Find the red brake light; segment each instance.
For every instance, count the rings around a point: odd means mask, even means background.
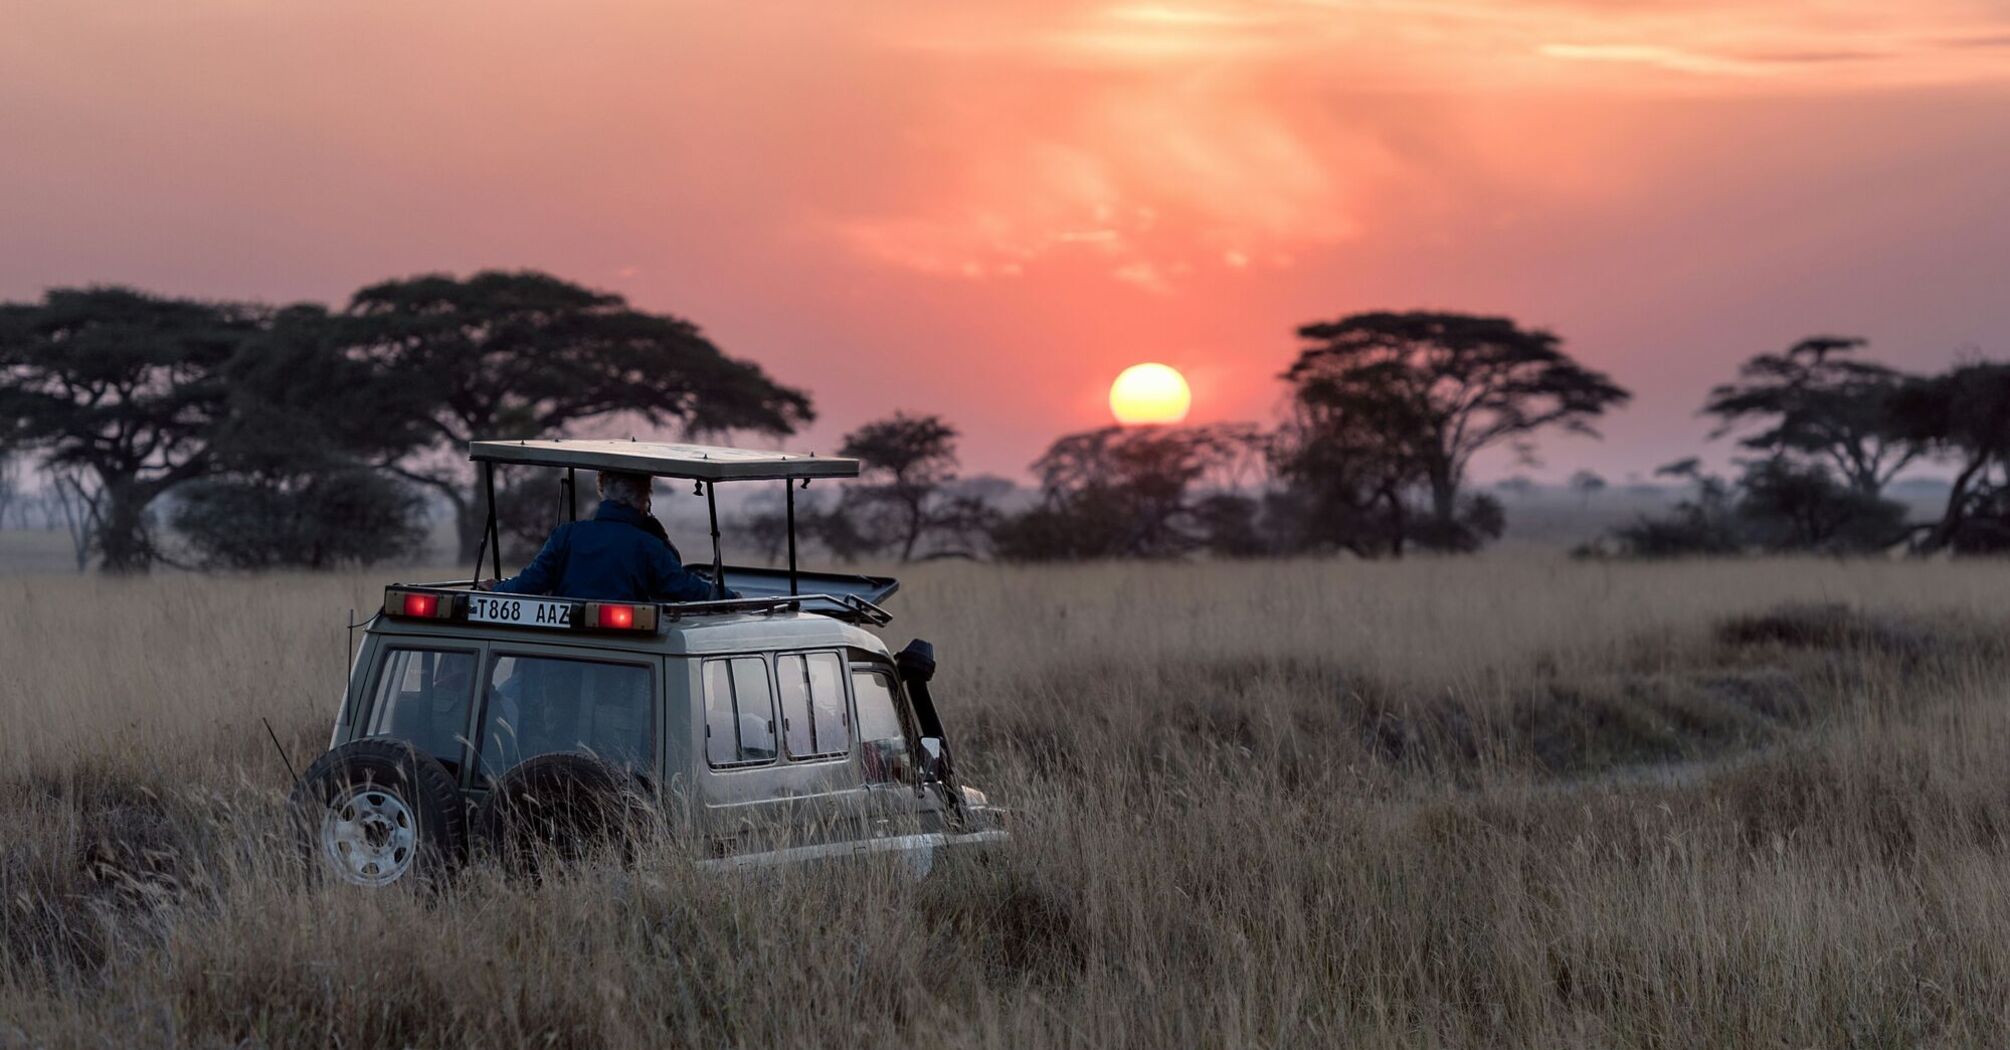
[[[386,589],[383,609],[384,615],[421,619],[455,619],[456,606],[454,597],[450,595],[409,591],[394,587]]]
[[[653,632],[657,627],[657,610],[655,606],[614,603],[589,603],[585,606],[582,625],[589,629]]]

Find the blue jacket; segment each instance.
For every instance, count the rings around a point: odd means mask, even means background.
[[[674,545],[649,529],[650,519],[645,513],[621,503],[603,500],[592,519],[559,525],[533,560],[516,576],[499,582],[494,590],[505,593],[541,594],[600,601],[703,601],[719,596],[710,581],[686,570]]]

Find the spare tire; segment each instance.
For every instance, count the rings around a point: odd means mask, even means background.
[[[496,781],[487,799],[477,808],[473,820],[476,837],[511,870],[536,873],[541,859],[577,860],[611,840],[624,842],[645,824],[646,803],[634,774],[592,755],[575,751],[537,755],[508,770]]]
[[[453,777],[436,759],[399,740],[376,738],[351,741],[322,754],[309,768],[288,799],[312,871],[326,871],[346,883],[379,888],[403,881],[424,880],[447,873],[466,858],[467,809]]]

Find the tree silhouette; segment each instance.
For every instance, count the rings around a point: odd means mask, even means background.
[[[1587,507],[1591,498],[1608,487],[1606,480],[1596,472],[1586,469],[1575,472],[1568,480],[1569,487],[1580,494],[1582,507]]]
[[[1737,510],[1755,545],[1774,551],[1815,551],[1833,554],[1861,553],[1886,548],[1904,538],[1904,506],[1839,481],[1825,464],[1777,456],[1744,464]]]
[[[1892,426],[1898,437],[1956,458],[1957,468],[1940,521],[1929,530],[1919,546],[1927,550],[1997,548],[1998,540],[1979,537],[2005,534],[2001,544],[2010,545],[2010,521],[2003,516],[2010,503],[2010,363],[1978,362],[1957,367],[1947,373],[1906,383],[1891,401]]]
[[[19,480],[20,474],[18,461],[4,449],[0,447],[0,530],[4,530],[9,519],[15,516],[17,507],[24,505],[24,493]],[[25,515],[21,515],[20,526],[26,528]]]
[[[1848,358],[1866,343],[1855,337],[1817,336],[1801,340],[1783,353],[1757,355],[1741,366],[1739,381],[1714,387],[1703,410],[1721,421],[1712,436],[1722,436],[1756,421],[1763,427],[1740,441],[1741,446],[1773,455],[1793,454],[1820,460],[1836,470],[1850,487],[1873,497],[1881,493],[1892,477],[1920,454],[1921,446],[1895,433],[1890,403],[1909,377],[1882,364]]]
[[[1331,411],[1327,405],[1298,405],[1294,418],[1283,426],[1271,443],[1272,466],[1283,487],[1269,498],[1271,516],[1290,548],[1342,549],[1363,557],[1402,556],[1412,537],[1419,512],[1411,505],[1411,494],[1422,475],[1424,428],[1407,404],[1391,399],[1356,402],[1348,412]]]
[[[374,362],[405,385],[417,403],[430,439],[420,453],[395,460],[396,472],[441,494],[455,509],[462,558],[472,557],[482,525],[463,446],[473,439],[563,435],[592,420],[626,416],[648,426],[672,426],[689,435],[742,430],[774,435],[789,434],[814,417],[808,395],[772,381],[758,365],[726,356],[687,320],[635,310],[619,296],[590,290],[542,273],[483,271],[463,280],[440,274],[380,283],[357,291],[344,314],[343,338],[351,354]]]
[[[328,569],[352,565],[370,565],[415,554],[425,542],[423,505],[409,487],[381,472],[354,466],[287,478],[285,483],[212,478],[191,482],[176,501],[172,522],[197,553],[202,567],[247,570],[286,568]]]
[[[247,307],[159,297],[126,288],[51,289],[40,302],[0,305],[0,423],[12,444],[39,451],[44,465],[63,478],[80,504],[78,529],[109,572],[146,571],[158,559],[147,510],[169,487],[206,474],[214,463],[210,439],[226,408],[228,387],[219,373],[257,327],[260,311]]]
[[[301,304],[276,311],[219,372],[227,387],[228,411],[218,422],[210,439],[213,474],[190,483],[178,500],[172,523],[207,564],[240,570],[292,566],[316,569],[372,563],[412,553],[424,539],[424,506],[410,486],[369,466],[401,456],[430,439],[417,422],[422,409],[409,386],[371,360],[345,356],[327,310]]]
[[[1171,557],[1210,546],[1208,524],[1220,522],[1239,529],[1245,514],[1209,503],[1195,492],[1205,479],[1232,469],[1261,438],[1253,428],[1229,425],[1207,427],[1112,427],[1060,437],[1032,466],[1042,485],[1042,505],[998,525],[993,538],[1002,557],[1038,560],[1072,560],[1121,557]]]
[[[1603,374],[1583,367],[1560,350],[1560,339],[1545,330],[1521,328],[1511,319],[1439,312],[1373,312],[1301,327],[1297,334],[1308,343],[1284,377],[1291,385],[1299,450],[1330,442],[1348,448],[1355,460],[1372,449],[1367,431],[1379,432],[1381,484],[1371,486],[1392,517],[1400,517],[1401,489],[1388,476],[1410,470],[1429,494],[1429,528],[1422,534],[1432,545],[1456,549],[1473,545],[1477,523],[1498,515],[1498,506],[1461,508],[1460,491],[1474,455],[1489,447],[1523,440],[1545,427],[1595,435],[1592,421],[1631,396]]]
[[[1690,495],[1677,503],[1668,515],[1656,517],[1641,515],[1632,523],[1615,529],[1613,534],[1625,553],[1638,557],[1655,558],[1732,555],[1743,549],[1743,531],[1737,518],[1732,486],[1723,479],[1704,470],[1698,457],[1688,457],[1656,468],[1656,476],[1684,479],[1692,486]]]
[[[840,510],[855,516],[867,536],[876,537],[880,546],[897,548],[901,562],[911,561],[922,538],[933,530],[955,531],[967,523],[973,509],[945,495],[944,489],[956,479],[958,432],[938,415],[910,416],[898,413],[887,419],[868,423],[845,436],[839,454],[862,460],[862,482],[847,489]]]

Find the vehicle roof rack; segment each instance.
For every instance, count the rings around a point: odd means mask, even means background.
[[[771,613],[781,610],[815,613],[846,622],[884,626],[892,623],[892,616],[875,603],[856,593],[763,596],[759,597],[688,602],[655,603],[666,620],[673,622],[691,616],[731,613]],[[813,603],[829,603],[821,608]]]
[[[743,598],[690,601],[644,601],[611,603],[654,607],[665,622],[675,622],[689,618],[737,613],[772,614],[783,611],[809,613],[857,625],[888,626],[894,618],[883,607],[861,594],[845,591],[758,595]],[[468,595],[472,581],[456,581],[387,584],[386,592],[429,594],[451,600]],[[423,616],[447,619],[464,619],[468,608],[463,604],[440,606],[437,613],[427,612]],[[594,604],[597,600],[562,596],[536,596],[543,600],[566,603],[576,607]]]
[[[561,504],[567,520],[578,520],[578,470],[608,470],[695,480],[706,499],[712,546],[712,577],[717,587],[723,587],[724,568],[716,493],[718,482],[783,481],[789,592],[800,596],[795,489],[817,478],[851,478],[861,474],[859,459],[678,443],[630,440],[587,439],[529,439],[472,441],[469,445],[469,458],[481,464],[487,514],[471,577],[480,579],[483,557],[490,557],[494,576],[501,579],[501,532],[497,515],[496,470],[499,465],[528,465],[563,469]]]
[[[469,444],[470,458],[476,462],[617,471],[712,482],[857,477],[861,471],[858,459],[677,443],[595,439],[477,440]]]

